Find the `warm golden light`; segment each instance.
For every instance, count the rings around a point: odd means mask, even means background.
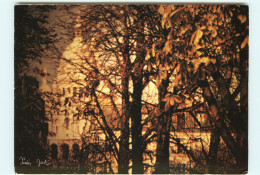
[[[248,155],[248,83],[248,7],[231,5],[83,5],[77,6],[58,5],[54,6],[16,6],[17,15],[25,14],[23,19],[16,15],[16,90],[15,155],[16,169],[17,173],[42,173],[141,174],[206,174],[243,173],[247,171]],[[26,24],[24,28],[20,28],[21,22]],[[29,26],[29,20],[34,24]]]

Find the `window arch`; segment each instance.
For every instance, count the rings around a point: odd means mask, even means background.
[[[80,149],[78,144],[73,144],[72,148],[73,154],[73,159],[75,159],[75,160],[79,158]]]
[[[69,148],[68,144],[63,144],[61,145],[62,157],[63,160],[68,160],[69,156]]]
[[[64,120],[65,128],[68,129],[69,127],[69,118],[67,116]]]
[[[57,159],[58,153],[57,145],[56,144],[52,144],[51,147],[51,159]]]
[[[77,87],[73,87],[73,95],[76,95],[77,91]]]

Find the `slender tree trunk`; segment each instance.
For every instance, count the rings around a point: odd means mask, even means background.
[[[248,168],[248,60],[249,62],[248,54],[248,50],[249,48],[247,44],[240,52],[240,63],[239,68],[241,73],[240,88],[240,107],[241,113],[240,115],[243,120],[243,128],[241,128],[239,133],[237,137],[237,142],[240,148],[240,153],[237,162],[237,167],[239,168],[238,173],[245,173],[245,172]],[[240,25],[245,25],[242,27],[246,29],[245,30],[239,41],[241,44],[244,40],[244,38],[248,37],[249,32],[247,27],[245,26],[248,26],[248,19],[247,22]],[[244,5],[241,9],[242,14],[246,16],[248,16],[248,7]],[[238,28],[242,26],[237,26]]]
[[[122,74],[122,108],[121,129],[121,136],[119,148],[118,165],[118,173],[121,174],[128,174],[129,160],[129,133],[129,125],[130,111],[129,90],[130,65],[129,48],[129,41],[128,30],[126,30],[126,35],[124,38],[124,42],[125,46],[123,54],[123,64],[124,66]],[[127,24],[127,20],[125,18],[125,24]]]
[[[143,146],[142,133],[142,128],[141,121],[142,117],[141,110],[142,106],[141,102],[142,92],[143,87],[142,84],[142,77],[134,77],[133,82],[134,87],[133,94],[133,100],[131,108],[131,121],[132,141],[132,159],[133,165],[132,173],[135,174],[143,174],[144,169],[143,162],[143,149],[142,144]]]
[[[143,159],[143,153],[144,147],[143,149],[142,127],[142,123],[141,125],[142,117],[142,105],[141,101],[143,88],[143,61],[145,56],[144,41],[144,27],[143,20],[141,19],[136,19],[134,22],[135,25],[138,26],[137,33],[138,37],[137,40],[137,46],[135,52],[136,52],[136,56],[135,60],[133,64],[133,72],[131,78],[132,76],[133,86],[133,98],[131,108],[131,121],[132,143],[132,173],[135,174],[143,174],[144,172]]]
[[[248,168],[248,46],[246,46],[245,49],[241,50],[240,56],[241,60],[240,66],[241,74],[241,82],[240,89],[241,95],[240,93],[241,116],[244,122],[243,125],[244,126],[242,130],[242,127],[241,130],[237,138],[237,143],[239,144],[240,148],[240,152],[239,157],[237,161],[237,167],[241,169],[240,170],[238,173],[242,173],[246,171]]]
[[[168,174],[170,173],[169,160],[169,131],[170,119],[171,117],[170,112],[164,112],[158,117],[157,130],[158,139],[157,141],[156,158],[155,173],[158,174]],[[168,80],[163,80],[163,84],[161,88],[158,88],[159,96],[159,102],[161,110],[164,111],[164,107],[165,103],[162,100],[165,96],[167,92],[167,89],[169,82]]]
[[[212,174],[216,173],[216,168],[218,167],[217,156],[220,140],[220,134],[219,129],[216,125],[217,121],[220,120],[220,116],[217,103],[214,98],[209,87],[207,80],[205,80],[200,82],[200,87],[202,88],[204,97],[207,102],[209,109],[210,118],[210,122],[212,123],[210,139],[210,143],[208,157],[206,161],[206,166],[205,173],[209,173]]]
[[[212,128],[210,141],[210,145],[208,157],[206,161],[206,166],[205,173],[208,174],[212,174],[216,173],[216,168],[218,164],[217,160],[218,146],[219,148],[220,138],[220,134],[217,128]]]
[[[169,168],[169,132],[167,129],[167,119],[169,116],[162,114],[163,115],[159,117],[159,122],[161,126],[158,127],[159,131],[158,133],[158,137],[156,153],[156,168],[155,173],[158,174],[168,174],[170,173]]]
[[[130,109],[129,102],[128,87],[129,81],[128,83],[129,79],[127,76],[122,80],[123,91],[122,108],[121,128],[121,135],[119,152],[118,161],[118,173],[121,174],[128,174],[129,156],[129,113],[130,115],[129,110]]]

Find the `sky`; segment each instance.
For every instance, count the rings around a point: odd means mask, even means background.
[[[69,29],[66,30],[63,26],[67,23],[73,22],[73,20],[70,15],[66,14],[64,10],[63,11],[63,6],[58,6],[55,10],[51,10],[48,14],[48,21],[45,27],[49,30],[53,30],[53,34],[54,33],[58,35],[56,37],[58,41],[54,43],[56,48],[57,48],[57,51],[48,49],[45,50],[41,59],[42,63],[40,65],[37,61],[31,62],[31,67],[37,67],[41,70],[45,69],[46,70],[48,74],[47,79],[47,81],[50,87],[52,87],[52,85],[57,75],[57,70],[59,66],[60,58],[58,57],[63,56],[64,56],[64,52],[69,46],[73,41],[73,39],[66,35],[70,35],[72,31]],[[36,77],[39,81],[41,86],[42,80],[42,76],[39,75]],[[31,72],[31,75],[33,76],[37,75],[33,72]]]

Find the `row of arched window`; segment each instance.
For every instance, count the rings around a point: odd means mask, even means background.
[[[70,88],[72,87],[68,87],[66,88],[58,89],[57,92],[59,95],[71,94],[71,91],[75,97],[76,94],[79,94],[79,98],[80,97],[86,96],[86,98],[89,94],[84,87],[76,87]]]
[[[68,160],[70,155],[69,149],[69,145],[64,143],[60,147],[60,149],[57,148],[59,147],[55,144],[52,144],[51,147],[51,159],[56,160],[54,159],[58,159],[58,153],[59,149],[61,151],[61,155],[60,158],[64,160]],[[73,144],[72,149],[72,158],[76,160],[77,159],[79,158],[80,149],[78,144]]]

